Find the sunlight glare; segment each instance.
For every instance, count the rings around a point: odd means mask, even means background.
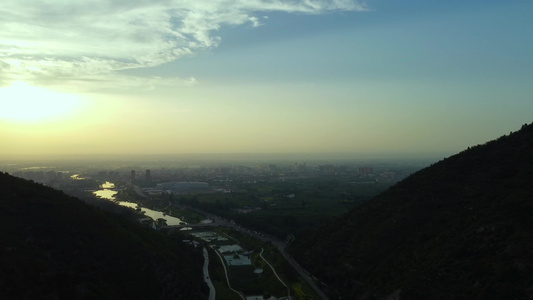
[[[32,86],[24,82],[17,82],[12,85],[4,88],[0,88],[0,119],[22,122],[34,122],[59,118],[68,116],[68,114],[74,112],[81,104],[81,99],[74,95],[50,91],[44,88]]]

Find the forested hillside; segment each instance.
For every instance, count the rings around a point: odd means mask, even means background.
[[[297,237],[291,248],[293,256],[307,269],[325,283],[332,299],[451,299],[532,299],[533,292],[533,125],[523,125],[521,130],[482,145],[478,145],[437,163],[414,174],[385,192],[318,230]]]
[[[203,259],[200,252],[176,239],[145,228],[114,215],[103,212],[61,192],[35,183],[0,173],[0,299],[206,299],[207,287],[202,279],[202,269]]]

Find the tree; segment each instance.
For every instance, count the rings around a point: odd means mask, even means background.
[[[166,219],[162,218],[158,218],[156,221],[156,226],[158,227],[167,226]]]

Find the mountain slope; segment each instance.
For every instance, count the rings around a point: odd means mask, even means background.
[[[333,299],[370,299],[392,297],[398,299],[529,299],[533,296],[533,125],[524,125],[521,130],[488,143],[471,148],[422,170],[412,175],[380,195],[317,231],[299,236],[291,248],[292,253],[302,265],[328,285],[327,291]]]
[[[201,272],[202,255],[180,242],[89,206],[75,198],[69,197],[59,191],[0,172],[0,299],[138,299],[205,299],[207,295]]]

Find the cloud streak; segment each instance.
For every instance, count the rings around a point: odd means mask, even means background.
[[[333,11],[359,11],[368,9],[364,3],[350,0],[212,0],[208,1],[190,0],[110,0],[5,0],[0,5],[0,85],[20,80],[44,84],[101,80],[106,78],[112,81],[123,82],[134,78],[120,75],[121,70],[158,66],[195,53],[200,50],[217,47],[221,39],[215,34],[222,26],[247,24],[254,27],[264,25],[256,15],[278,12],[317,14]],[[191,78],[182,80],[184,85],[197,81]]]

